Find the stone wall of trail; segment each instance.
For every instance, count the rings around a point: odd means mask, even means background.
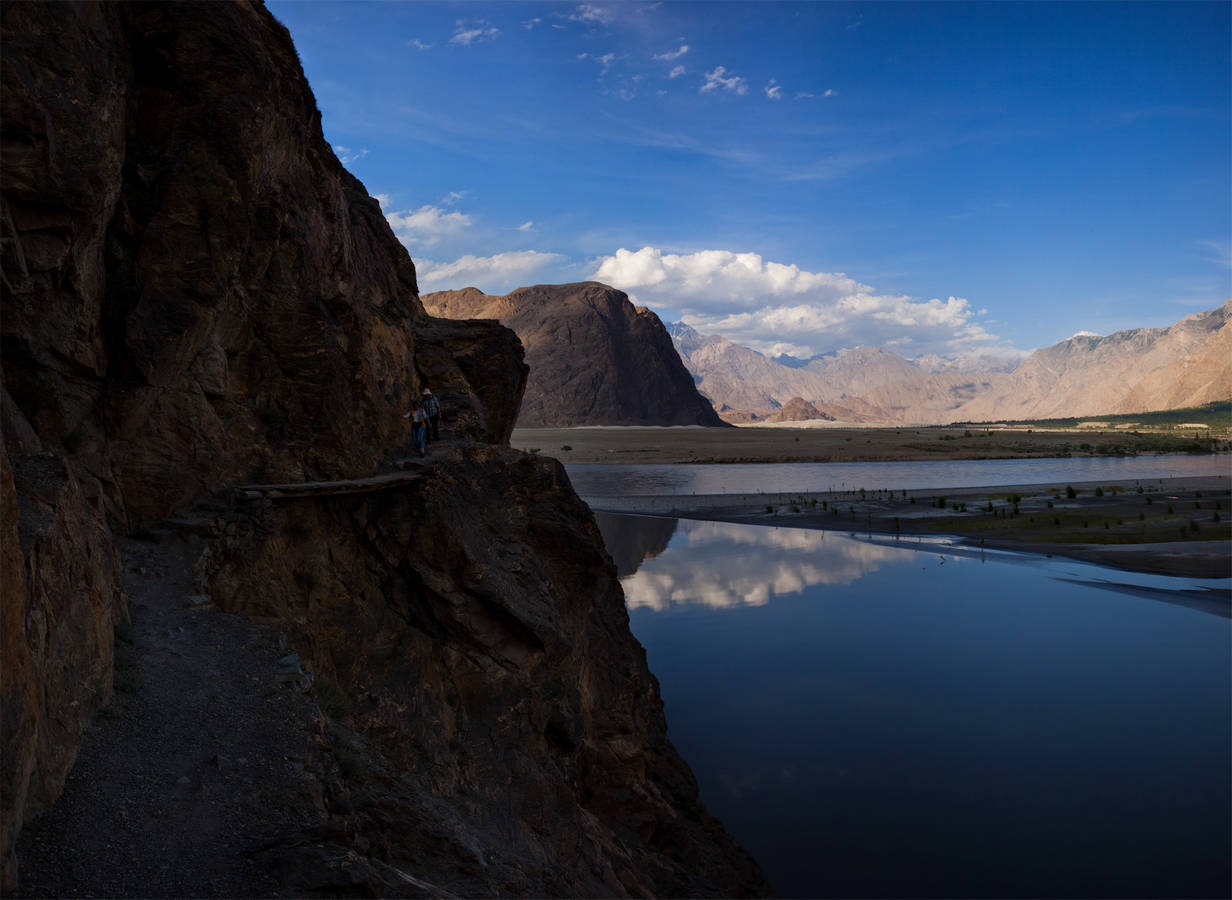
[[[6,890],[16,877],[11,850],[24,822],[54,801],[89,721],[111,694],[113,627],[129,615],[111,533],[139,530],[195,503],[219,505],[236,483],[317,481],[370,475],[409,444],[408,400],[428,385],[441,399],[455,446],[426,483],[355,497],[321,497],[230,511],[237,527],[208,543],[200,570],[227,609],[270,619],[350,698],[355,739],[370,747],[380,780],[329,803],[349,824],[349,852],[383,866],[411,864],[467,895],[760,893],[766,889],[756,865],[700,806],[689,770],[668,742],[656,684],[628,627],[621,592],[590,515],[557,466],[506,449],[528,377],[518,337],[497,323],[433,319],[419,303],[414,265],[362,185],[343,169],[322,136],[319,114],[287,31],[257,2],[228,3],[6,4],[0,11],[3,179],[0,201],[0,426],[0,497],[4,504],[1,831]]]

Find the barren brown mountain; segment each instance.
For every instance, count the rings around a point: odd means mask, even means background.
[[[817,420],[826,420],[833,421],[834,417],[818,410],[817,407],[799,397],[794,397],[787,402],[778,412],[766,421],[773,422],[795,422]]]
[[[1033,353],[1017,370],[955,411],[949,421],[982,421],[1129,413],[1193,406],[1232,397],[1232,299],[1216,309],[1191,315],[1168,327],[1131,329],[1104,336],[1076,336]]]
[[[1217,309],[1192,315],[1169,327],[1125,330],[1106,336],[1077,336],[1035,352],[1019,365],[992,356],[962,366],[933,358],[922,365],[881,349],[862,347],[791,366],[717,336],[702,336],[686,326],[672,325],[673,338],[700,388],[732,422],[770,416],[793,395],[840,420],[853,422],[943,424],[948,422],[1079,416],[1150,411],[1198,405],[1232,396],[1232,304],[1232,300]]]
[[[496,319],[516,332],[524,345],[530,373],[518,421],[519,427],[547,427],[581,425],[723,425],[710,403],[700,395],[660,319],[649,309],[634,306],[624,293],[594,281],[574,284],[526,286],[503,296],[489,296],[474,288],[428,294],[421,298],[428,313],[453,319]]]

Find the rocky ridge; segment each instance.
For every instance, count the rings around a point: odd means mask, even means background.
[[[514,330],[525,346],[530,373],[518,421],[520,427],[558,427],[578,425],[723,425],[707,400],[699,394],[659,318],[649,309],[633,306],[625,293],[595,282],[524,287],[502,296],[489,296],[474,288],[425,294],[422,299],[429,313],[454,319],[492,318]]]
[[[0,822],[6,890],[18,876],[12,849],[23,826],[55,801],[91,717],[112,697],[112,634],[131,615],[112,534],[156,529],[169,515],[202,534],[194,580],[225,610],[262,617],[348,701],[331,718],[326,753],[359,746],[372,781],[321,790],[310,815],[346,825],[329,839],[348,861],[346,892],[426,893],[639,894],[762,893],[759,869],[700,805],[689,771],[667,741],[656,684],[628,630],[619,586],[591,518],[554,462],[524,458],[506,448],[528,372],[515,334],[495,323],[432,319],[419,302],[413,264],[365,190],[339,163],[321,135],[319,115],[286,30],[257,2],[219,4],[10,4],[3,8],[3,191],[0,197],[3,281],[0,495],[4,506],[3,732]],[[456,451],[429,483],[398,484],[374,493],[234,504],[238,483],[319,481],[371,475],[398,455],[410,437],[401,413],[426,384],[442,398]],[[339,883],[293,878],[320,868],[295,859],[275,872],[286,891],[337,894]]]
[[[1232,304],[1231,300],[1218,309],[1192,315],[1167,328],[1132,329],[1105,336],[1077,336],[1035,352],[1019,364],[991,356],[956,363],[928,357],[912,362],[880,348],[858,347],[838,354],[785,364],[715,335],[703,336],[680,322],[670,326],[674,341],[703,394],[710,397],[728,421],[754,421],[771,416],[792,397],[799,397],[841,421],[893,424],[933,424],[1134,413],[1199,405],[1232,397]]]
[[[1010,377],[957,410],[957,419],[974,421],[1131,413],[1199,405],[1232,397],[1232,299],[1216,309],[1191,315],[1168,327],[1122,330],[1106,336],[1078,336],[1034,352]]]

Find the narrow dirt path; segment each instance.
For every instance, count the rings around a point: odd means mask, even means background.
[[[193,546],[173,537],[162,543],[120,541],[135,623],[117,642],[117,691],[112,704],[95,719],[57,805],[27,826],[19,843],[20,897],[267,897],[280,895],[280,883],[263,863],[262,848],[293,845],[324,821],[318,746],[319,713],[304,690],[309,678],[276,632],[221,612],[193,590]]]

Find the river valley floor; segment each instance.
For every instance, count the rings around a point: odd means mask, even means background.
[[[595,510],[693,519],[889,535],[956,535],[969,546],[1060,555],[1130,571],[1207,578],[1232,577],[1232,540],[1227,516],[1232,501],[1227,477],[1192,477],[1154,480],[1138,494],[1136,487],[1092,482],[1072,484],[1027,485],[931,490],[646,496],[587,498]]]
[[[906,490],[889,488],[841,491],[640,495],[585,497],[595,510],[780,526],[895,535],[955,535],[971,546],[1060,555],[1133,571],[1222,579],[1232,575],[1232,479],[1223,474],[1132,479]],[[749,463],[931,459],[953,460],[1112,452],[1117,433],[1094,434],[976,431],[962,438],[967,429],[808,429],[574,428],[516,430],[512,442],[518,449],[537,450],[571,465],[601,463],[630,465],[744,461]]]
[[[1046,430],[989,425],[951,426],[849,427],[829,425],[814,427],[711,427],[589,426],[562,428],[515,428],[510,442],[514,448],[556,457],[566,464],[689,464],[1011,459],[1020,458],[1111,456],[1166,452],[1207,451],[1213,446],[1226,449],[1226,436],[1194,438],[1195,432],[1137,432],[1119,429],[1099,430],[1081,428]]]

